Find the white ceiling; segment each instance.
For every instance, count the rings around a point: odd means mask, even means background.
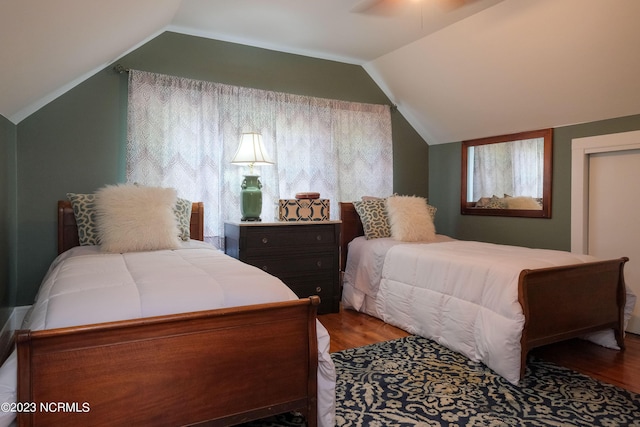
[[[111,0],[107,2],[79,0],[3,0],[0,16],[0,114],[16,123],[88,77],[164,31],[169,30],[255,46],[362,65],[429,145],[542,128],[580,123],[640,113],[640,0],[456,0],[466,5],[453,9],[443,7],[443,0],[388,0],[394,7],[377,7],[364,14],[352,12],[360,0]]]

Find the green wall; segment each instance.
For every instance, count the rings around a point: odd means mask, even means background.
[[[0,291],[2,306],[31,304],[44,274],[56,254],[56,200],[65,198],[66,192],[91,192],[102,186],[124,181],[125,162],[127,73],[118,74],[109,66],[31,115],[16,126],[0,116],[0,154],[7,165],[0,174],[0,197],[3,203],[0,209]],[[457,142],[429,147],[398,112],[393,112],[394,192],[428,196],[430,203],[437,207],[436,224],[438,232],[461,238],[527,246],[569,250],[570,246],[570,191],[571,139],[581,137],[640,129],[640,115],[555,129],[552,219],[538,219],[461,216],[459,211],[461,143]],[[362,67],[168,32],[159,36],[117,61],[125,67],[249,87],[358,102],[389,103],[387,98]]]
[[[16,246],[16,170],[17,166],[16,149],[17,140],[16,131],[16,126],[4,117],[0,115],[0,326],[7,322],[15,303],[16,289],[17,285],[15,276],[16,264],[16,259],[14,255],[14,250]]]
[[[44,107],[18,124],[18,274],[17,305],[27,305],[32,303],[38,287],[49,265],[57,254],[56,225],[56,206],[57,200],[66,198],[66,192],[92,192],[103,185],[116,183],[121,180],[122,132],[125,125],[121,112],[121,86],[127,84],[116,77],[112,71],[103,71]]]
[[[640,130],[640,115],[631,116],[563,127],[554,129],[552,204],[552,214],[550,219],[518,218],[460,215],[461,165],[461,142],[430,146],[429,157],[429,202],[438,208],[436,216],[436,228],[439,233],[446,234],[459,239],[484,241],[504,244],[564,250],[570,250],[571,242],[570,230],[571,210],[571,143],[574,138]]]
[[[31,304],[43,276],[56,254],[56,200],[65,198],[66,192],[92,192],[101,186],[124,181],[126,126],[126,103],[127,75],[117,73],[109,66],[19,123],[17,147],[18,169],[17,187],[19,219],[17,225],[17,270],[18,274],[17,305]],[[360,66],[312,58],[168,32],[159,36],[117,61],[123,67],[223,83],[319,97],[371,103],[390,103],[387,97]],[[428,160],[429,147],[397,111],[392,114],[394,162],[394,192],[427,196],[429,178],[425,171]]]

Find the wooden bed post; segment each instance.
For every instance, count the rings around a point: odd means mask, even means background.
[[[340,243],[341,251],[340,255],[341,259],[340,271],[345,271],[347,256],[348,243],[357,237],[364,235],[363,225],[352,202],[340,202],[340,218],[342,222],[342,226]]]

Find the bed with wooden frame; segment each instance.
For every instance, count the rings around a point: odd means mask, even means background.
[[[316,425],[318,350],[316,323],[317,296],[298,300],[218,309],[56,329],[17,332],[18,381],[17,400],[22,410],[18,415],[18,426],[91,425],[164,425],[168,426],[201,424],[226,426],[290,411],[302,412],[311,427]],[[79,244],[74,215],[69,202],[61,201],[58,208],[59,253]],[[192,239],[203,240],[203,204],[194,202],[191,220]]]
[[[525,319],[521,339],[520,378],[524,377],[527,353],[533,348],[577,337],[581,337],[586,334],[613,328],[616,343],[620,348],[624,350],[624,323],[626,294],[623,271],[624,265],[629,259],[624,258],[547,268],[523,270],[520,274],[518,284],[518,297]],[[352,203],[344,203],[340,204],[340,218],[342,222],[341,245],[341,269],[344,273],[347,261],[349,243],[357,237],[364,235],[363,226],[359,216]]]

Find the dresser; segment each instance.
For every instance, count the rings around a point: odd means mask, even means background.
[[[341,221],[322,221],[319,222],[225,222],[225,253],[242,261],[260,268],[279,278],[286,284],[300,297],[317,295],[322,299],[317,313],[338,312],[340,301],[339,262]]]

